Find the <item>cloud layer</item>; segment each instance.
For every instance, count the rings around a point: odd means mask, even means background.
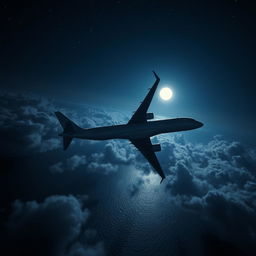
[[[203,219],[211,226],[215,226],[211,230],[217,237],[234,244],[241,248],[247,248],[248,255],[256,249],[256,151],[246,147],[236,141],[228,141],[219,135],[214,137],[205,144],[187,142],[183,135],[166,135],[153,139],[162,144],[162,150],[157,156],[168,178],[160,185],[165,191],[167,200],[186,211]],[[15,242],[21,250],[34,250],[37,244],[51,242],[46,255],[102,255],[104,251],[101,243],[95,243],[89,244],[88,236],[92,236],[94,232],[84,228],[89,213],[88,209],[84,209],[80,199],[73,196],[52,196],[40,203],[35,201],[24,202],[17,200],[13,206],[13,210],[7,223],[7,228],[10,239],[7,243],[9,250],[14,250],[10,244]],[[1,154],[6,155],[43,154],[55,150],[61,149],[62,145],[61,139],[57,136],[60,127],[54,115],[56,109],[55,105],[47,100],[29,96],[9,94],[1,95],[0,107],[1,127],[0,125]],[[90,172],[96,175],[108,174],[119,171],[122,166],[127,166],[138,169],[141,175],[126,187],[129,194],[134,200],[146,184],[150,184],[149,175],[152,169],[140,153],[129,143],[121,140],[97,142],[75,141],[66,154],[56,154],[56,161],[48,167],[53,175],[62,175],[63,172],[74,171],[82,167],[85,172]],[[118,113],[112,113],[94,108],[87,107],[79,110],[62,109],[70,118],[83,127],[93,127],[103,125],[111,125],[117,122],[125,122],[126,117]],[[35,230],[39,237],[33,235]],[[59,236],[62,240],[59,240],[54,236]],[[49,233],[49,226],[53,230]],[[22,238],[23,233],[27,234]],[[40,218],[44,220],[40,223]],[[46,225],[42,225],[43,221]]]
[[[6,224],[7,235],[5,243],[3,246],[8,255],[44,255],[61,256],[65,255],[69,256],[82,255],[100,256],[105,255],[103,244],[95,240],[96,234],[90,230],[86,229],[86,223],[90,213],[88,209],[83,207],[83,199],[72,196],[65,196],[58,195],[48,197],[42,202],[33,201],[23,202],[17,199],[13,204],[12,212]]]

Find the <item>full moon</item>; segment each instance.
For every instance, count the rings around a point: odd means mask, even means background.
[[[171,99],[173,95],[173,93],[171,89],[167,87],[165,87],[161,89],[159,95],[160,93],[160,97],[164,100],[166,101]]]

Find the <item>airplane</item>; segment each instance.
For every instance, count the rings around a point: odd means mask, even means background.
[[[153,71],[156,80],[146,96],[127,124],[92,128],[85,129],[81,128],[59,111],[55,113],[64,131],[58,135],[63,137],[63,147],[65,151],[70,144],[73,138],[92,140],[126,139],[130,141],[142,154],[161,177],[161,182],[165,179],[165,175],[154,152],[161,152],[161,144],[151,144],[150,137],[160,134],[174,132],[191,130],[199,128],[204,124],[191,118],[177,118],[160,120],[148,121],[154,119],[154,113],[147,113],[149,107],[160,80],[157,74]]]

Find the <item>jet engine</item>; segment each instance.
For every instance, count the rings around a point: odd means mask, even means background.
[[[161,150],[161,145],[159,144],[156,144],[152,145],[152,148],[154,152],[162,151]]]
[[[154,119],[154,114],[152,113],[147,113],[146,115],[146,119],[149,120]]]

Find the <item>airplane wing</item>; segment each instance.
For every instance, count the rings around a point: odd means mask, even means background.
[[[152,87],[143,101],[139,107],[133,115],[131,119],[129,120],[128,124],[137,123],[143,123],[147,122],[146,114],[155,92],[159,83],[160,79],[154,71],[153,72],[155,76],[156,80]]]
[[[162,179],[160,183],[162,182],[165,177],[165,176],[156,156],[153,150],[153,146],[151,143],[151,142],[150,138],[144,138],[142,139],[134,139],[130,140],[135,147],[141,152],[151,165],[157,172],[161,177]]]

